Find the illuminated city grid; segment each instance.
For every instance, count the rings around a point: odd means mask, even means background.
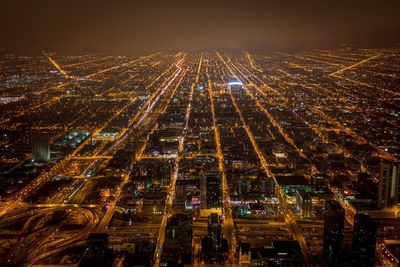
[[[112,264],[124,267],[130,257],[142,266],[176,266],[168,260],[184,263],[188,266],[205,266],[211,263],[222,266],[247,266],[286,262],[316,266],[324,262],[324,228],[335,227],[327,225],[327,202],[334,201],[344,209],[341,261],[351,263],[357,234],[355,218],[360,212],[377,222],[375,265],[396,267],[400,259],[395,248],[400,246],[400,175],[389,177],[396,185],[390,188],[392,196],[386,196],[382,169],[400,168],[400,48],[364,48],[342,47],[335,49],[274,50],[268,53],[210,51],[206,52],[159,52],[137,55],[125,55],[48,52],[28,54],[3,52],[0,56],[0,266],[81,266],[90,255],[92,233],[104,233],[108,237],[107,250],[113,250]],[[263,257],[257,255],[278,250],[278,244],[298,254]],[[211,253],[205,245],[207,240],[214,242]],[[95,257],[109,259],[103,252]],[[171,235],[181,235],[177,241]]]

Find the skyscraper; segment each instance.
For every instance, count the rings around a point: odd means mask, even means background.
[[[37,134],[32,137],[33,158],[34,162],[46,162],[50,161],[50,150],[49,139],[47,135],[43,134]]]
[[[375,222],[367,215],[363,214],[356,214],[355,217],[353,236],[352,251],[352,256],[353,266],[361,266],[365,267],[374,266],[376,243],[377,226]]]
[[[217,171],[207,171],[201,179],[201,190],[202,202],[201,200],[202,209],[210,209],[221,208],[222,206],[222,192],[221,177],[219,172]]]
[[[221,247],[221,242],[222,238],[221,233],[221,220],[220,216],[216,213],[211,213],[210,217],[209,215],[208,228],[208,236],[212,239],[213,247],[217,248],[217,249]]]
[[[225,262],[228,254],[228,244],[226,239],[222,235],[222,221],[220,216],[216,213],[211,213],[209,217],[208,224],[208,235],[202,238],[201,243],[201,256],[202,260],[208,263],[219,264]]]
[[[90,233],[88,237],[87,244],[87,248],[83,256],[78,265],[78,267],[89,267],[93,266],[104,267],[111,267],[113,260],[113,255],[112,251],[108,247],[108,233]]]
[[[323,254],[324,262],[326,266],[339,266],[340,260],[340,255],[342,243],[344,232],[344,224],[345,212],[341,205],[336,201],[332,200],[328,200],[325,204],[324,229]]]
[[[176,214],[168,218],[165,230],[165,240],[164,240],[161,258],[161,266],[177,266],[190,265],[192,262],[192,241],[193,237],[192,232],[192,217],[182,214]]]
[[[310,194],[307,192],[303,190],[299,190],[298,192],[297,190],[296,197],[297,203],[300,213],[301,216],[305,218],[309,218],[311,215],[312,204],[312,200]]]
[[[380,178],[378,192],[378,208],[392,208],[399,203],[400,169],[399,171],[400,166],[400,162],[387,162],[381,161],[380,166]]]
[[[313,188],[314,191],[318,193],[322,193],[326,192],[327,187],[327,183],[325,177],[322,175],[318,174],[314,174],[312,175],[311,176],[311,184]]]

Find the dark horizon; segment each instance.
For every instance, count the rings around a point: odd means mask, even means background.
[[[252,49],[281,46],[293,47],[312,46],[334,46],[344,43],[357,44],[361,46],[398,44],[400,40],[400,20],[397,13],[400,7],[400,3],[396,1],[328,1],[321,2],[308,0],[301,3],[261,1],[183,1],[179,0],[165,1],[122,1],[116,2],[100,1],[93,2],[85,1],[22,1],[7,2],[0,12],[0,30],[2,34],[2,48],[9,50],[73,50],[128,51],[163,50]]]

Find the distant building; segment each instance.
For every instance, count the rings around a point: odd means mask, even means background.
[[[50,160],[50,149],[49,138],[47,135],[43,134],[35,134],[32,138],[33,158],[34,162],[42,163],[45,162],[49,162]]]
[[[396,239],[385,239],[383,243],[381,243],[381,245],[377,252],[388,262],[390,262],[391,266],[396,267],[398,267],[400,262],[400,240]]]
[[[229,82],[227,86],[228,91],[229,90],[236,89],[243,89],[243,83],[240,81],[233,80]]]
[[[354,218],[355,219],[354,224],[353,236],[352,251],[352,258],[353,266],[371,267],[374,266],[376,245],[377,226],[375,222],[367,215],[363,214],[356,214]]]
[[[297,204],[300,211],[300,215],[305,218],[309,218],[311,215],[312,204],[312,200],[310,194],[304,191],[300,191],[302,190],[298,191],[297,192],[296,198],[297,200]]]
[[[358,199],[369,200],[371,204],[371,207],[375,209],[378,205],[378,190],[379,184],[374,178],[373,180],[371,175],[369,174],[363,173],[359,173],[358,176],[358,182],[356,183],[354,189],[358,192],[357,197]]]
[[[274,180],[270,177],[262,177],[261,176],[260,181],[261,179],[260,184],[261,193],[263,194],[267,194],[271,195],[274,194],[275,190],[275,184]]]
[[[292,204],[295,205],[297,201],[296,196],[298,191],[302,191],[306,192],[311,193],[313,190],[310,184],[307,179],[303,176],[296,176],[290,175],[292,176],[275,176],[278,186],[282,189],[285,194],[285,199],[288,204]]]
[[[301,190],[304,191],[308,192],[312,192],[312,188],[310,184],[304,176],[276,176],[275,178],[278,184],[283,190],[286,194],[291,194],[295,195],[297,191]]]
[[[392,163],[394,162],[383,162],[383,160],[380,164],[380,178],[378,190],[378,208],[392,208],[399,204],[399,198],[400,176],[400,163],[398,162]]]
[[[239,195],[244,194],[248,194],[250,191],[250,180],[244,180],[240,179],[235,181],[235,187],[236,191]]]
[[[239,245],[239,265],[242,266],[249,266],[250,264],[250,259],[251,261],[250,254],[250,249],[251,247],[249,243],[242,243],[242,241]]]
[[[325,205],[324,228],[323,251],[323,255],[324,263],[328,266],[340,266],[340,260],[341,250],[344,233],[344,226],[345,212],[341,205],[337,201],[331,200],[327,200]]]
[[[311,184],[313,188],[314,192],[319,193],[325,193],[327,189],[327,183],[325,177],[322,175],[317,174],[313,174],[312,176],[311,174]]]

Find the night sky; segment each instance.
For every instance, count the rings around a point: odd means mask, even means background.
[[[149,0],[115,1],[53,0],[49,1],[35,0],[25,1],[11,0],[3,2],[0,9],[1,47],[9,49],[105,49],[112,50],[191,49],[230,48],[237,49],[266,47],[276,45],[302,45],[352,43],[370,44],[395,43],[400,40],[400,1],[357,1],[267,1],[246,0],[240,1],[211,0],[195,1],[165,0],[161,1]]]

